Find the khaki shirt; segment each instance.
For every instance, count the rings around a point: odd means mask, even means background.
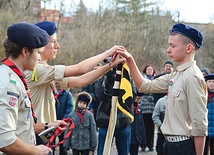
[[[30,71],[25,71],[26,77],[27,82],[30,89],[30,91],[32,102],[34,106],[34,110],[38,120],[38,123],[52,122],[56,120],[56,116],[55,101],[53,93],[53,89],[51,88],[51,84],[53,87],[55,91],[56,89],[53,80],[58,81],[62,81],[62,80],[64,76],[65,66],[61,65],[50,66],[46,64],[38,64],[34,72]],[[68,87],[68,81],[63,82],[65,83],[61,82],[60,83],[64,89]]]
[[[207,111],[206,107],[207,99],[207,91],[206,84],[204,80],[203,76],[200,70],[196,65],[196,61],[192,61],[181,65],[176,68],[176,72],[162,76],[152,81],[148,80],[144,80],[140,88],[141,92],[147,91],[152,92],[165,92],[168,88],[168,98],[166,108],[165,118],[163,123],[161,127],[163,134],[168,135],[173,135],[196,136],[206,136],[207,132]]]
[[[29,98],[28,97],[24,86],[21,80],[15,72],[11,70],[8,66],[4,65],[0,65],[0,74],[1,72],[0,81],[0,133],[0,148],[6,147],[7,146],[15,142],[16,138],[17,137],[18,137],[23,141],[28,144],[35,144],[35,135],[33,127],[33,119],[31,111],[30,102]]]

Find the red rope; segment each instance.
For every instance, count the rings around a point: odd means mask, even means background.
[[[60,133],[61,132],[58,128],[56,129],[54,134],[52,136],[49,141],[46,145],[47,147],[52,148],[58,147],[58,146],[62,144],[69,138],[72,133],[72,129],[74,128],[74,123],[72,119],[70,118],[64,118],[63,121],[67,122],[65,123],[70,123],[69,126],[68,132],[67,133],[64,137],[63,140],[56,144],[53,144],[53,143],[55,139]],[[64,127],[66,126],[62,126],[60,127]]]

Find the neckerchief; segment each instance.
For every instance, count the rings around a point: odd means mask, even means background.
[[[208,103],[211,99],[212,98],[214,97],[214,92],[212,92],[208,91]]]
[[[134,102],[134,112],[135,114],[139,114],[139,113],[138,109],[139,105],[138,103]]]
[[[58,99],[58,96],[62,93],[63,89],[59,89],[59,90],[56,91],[58,92],[54,92],[53,90],[55,101],[56,99],[57,104],[61,104],[60,103]]]
[[[76,111],[78,115],[80,118],[80,123],[82,123],[83,117],[83,116],[87,111],[87,109],[81,110],[81,111],[77,108],[76,107]]]
[[[1,62],[11,68],[19,77],[23,83],[25,87],[25,89],[27,93],[27,95],[29,99],[31,104],[30,103],[31,107],[32,114],[35,124],[37,123],[37,118],[34,112],[33,107],[31,100],[30,94],[27,83],[23,75],[23,74],[15,64],[10,60],[6,58]]]

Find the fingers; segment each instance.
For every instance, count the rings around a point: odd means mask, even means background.
[[[53,153],[52,152],[51,148],[47,147],[43,145],[39,145],[35,147],[39,150],[39,154],[42,155],[48,155],[49,153]]]

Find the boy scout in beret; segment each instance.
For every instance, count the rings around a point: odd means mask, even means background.
[[[56,32],[57,28],[54,22],[47,21],[43,21],[35,24],[36,25],[47,32],[50,36],[50,40],[48,44],[44,47],[44,51],[41,54],[41,59],[37,65],[34,71],[25,71],[27,82],[31,91],[32,101],[34,105],[35,112],[38,118],[38,122],[43,122],[41,123],[50,122],[56,120],[56,116],[55,103],[53,91],[54,91],[60,88],[67,89],[71,87],[82,87],[87,85],[91,83],[97,79],[102,75],[107,72],[110,68],[124,61],[124,59],[120,58],[113,62],[105,65],[96,70],[92,70],[98,63],[102,61],[107,57],[111,56],[117,51],[123,51],[125,48],[121,46],[115,46],[105,52],[95,56],[87,59],[77,64],[68,66],[58,65],[50,66],[47,61],[50,59],[55,59],[57,52],[60,47],[59,43],[57,41],[57,37]],[[88,73],[88,71],[92,71]]]
[[[23,154],[34,155],[36,154],[45,155],[52,151],[44,145],[35,146],[35,138],[34,127],[36,132],[41,132],[44,128],[44,123],[37,124],[34,126],[33,118],[37,119],[33,114],[32,105],[30,101],[30,97],[29,92],[24,76],[23,71],[28,70],[33,70],[36,65],[39,54],[43,51],[44,47],[49,41],[49,37],[47,33],[33,24],[23,23],[17,23],[8,27],[7,32],[7,36],[4,41],[3,45],[5,49],[5,54],[6,58],[2,62],[0,69],[1,76],[0,77],[0,115],[0,154]],[[58,121],[51,124],[56,126],[62,125],[66,125],[65,121]]]
[[[155,92],[153,93],[163,92],[168,93],[168,97],[165,116],[163,124],[161,126],[161,130],[165,137],[164,152],[165,155],[202,155],[204,148],[205,137],[207,133],[207,111],[206,107],[207,99],[207,93],[206,84],[204,80],[203,76],[194,59],[196,51],[202,46],[203,42],[203,37],[201,33],[196,29],[187,25],[180,23],[173,26],[169,33],[168,42],[169,48],[168,46],[167,52],[171,59],[179,64],[176,68],[176,71],[171,74],[167,74],[155,79],[151,81],[143,78],[142,74],[137,67],[132,55],[127,52],[118,52],[127,59],[131,74],[137,87],[139,88],[140,92]]]

